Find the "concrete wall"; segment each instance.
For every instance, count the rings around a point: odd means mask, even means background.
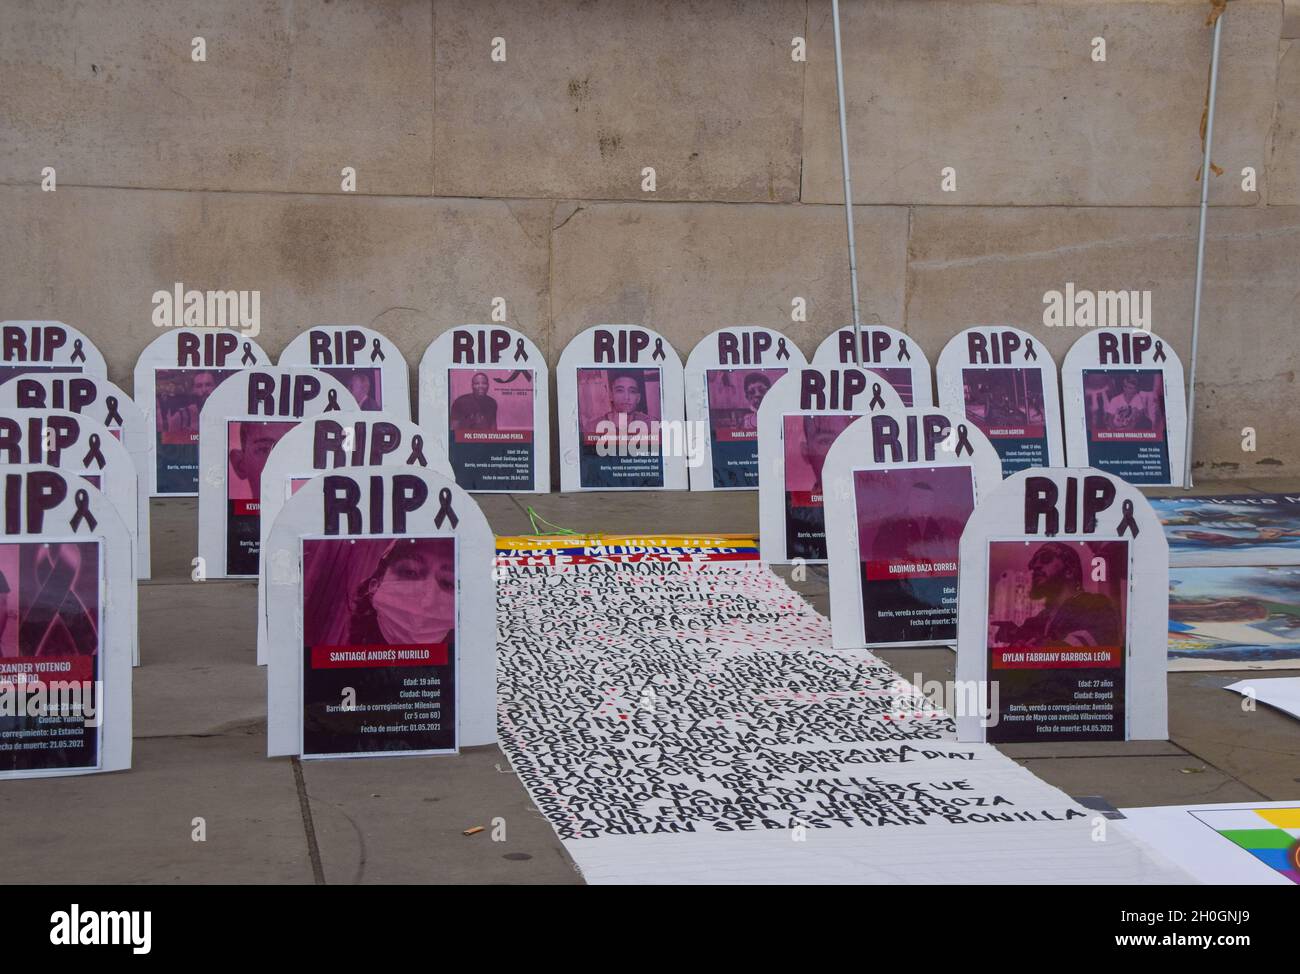
[[[116,4],[0,0],[0,219],[0,318],[59,318],[86,331],[105,352],[113,378],[128,388],[135,356],[155,336],[149,296],[179,280],[189,287],[261,290],[263,345],[274,355],[309,323],[359,321],[392,335],[413,366],[432,337],[456,323],[486,320],[493,296],[555,362],[567,338],[597,321],[642,323],[667,333],[684,357],[699,335],[729,323],[759,323],[786,330],[811,354],[821,336],[850,319],[829,0],[259,0],[125,0]],[[1058,358],[1079,333],[1042,326],[1043,292],[1064,287],[1151,290],[1154,328],[1188,356],[1201,145],[1198,131],[1210,58],[1209,3],[1198,0],[844,0],[846,74],[864,319],[903,327],[935,358],[947,337],[968,324],[1004,322],[1030,329]],[[1232,0],[1224,23],[1210,228],[1198,388],[1196,467],[1214,477],[1300,471],[1300,442],[1289,435],[1300,343],[1300,9],[1291,0]],[[1258,453],[1241,451],[1242,427],[1258,429]],[[356,167],[357,192],[341,192],[342,167]],[[58,191],[39,190],[44,166],[56,167]],[[808,321],[790,321],[792,298],[807,299]],[[193,36],[206,38],[207,62],[190,60]],[[807,38],[807,62],[791,60],[793,37]],[[656,168],[656,192],[641,190],[644,166]],[[941,190],[942,168],[956,169],[956,192]],[[505,39],[505,63],[490,59],[493,37]],[[1091,60],[1096,36],[1106,38],[1106,62]],[[1256,189],[1242,191],[1242,168],[1256,170]]]

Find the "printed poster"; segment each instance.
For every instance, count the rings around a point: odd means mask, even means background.
[[[823,486],[822,477],[826,457],[835,438],[857,418],[857,414],[782,415],[783,443],[785,462],[785,487],[784,491],[787,557],[821,561],[827,558],[825,538]]]
[[[987,641],[989,693],[997,692],[997,721],[987,728],[987,740],[993,744],[1067,740],[1071,741],[1125,740],[1125,684],[1129,542],[1125,541],[992,541],[988,543]]]
[[[533,489],[534,442],[534,377],[531,369],[479,369],[448,368],[448,454],[458,485],[468,490],[529,491]]]
[[[988,369],[965,367],[962,371],[964,403],[967,418],[981,429],[989,439],[1002,462],[1004,478],[1029,467],[1049,465],[1041,369],[1035,368],[1004,368]]]
[[[1134,484],[1167,484],[1170,480],[1169,449],[1167,438],[1163,369],[1107,369],[1083,369],[1082,376],[1089,465],[1123,478]]]
[[[742,487],[753,488],[758,486],[758,409],[771,386],[787,372],[786,368],[719,368],[706,370],[706,385],[711,436],[713,487]]]
[[[854,497],[857,508],[861,603],[866,643],[956,640],[958,552],[961,535],[975,503],[970,466],[947,467],[866,469],[853,471]]]
[[[1300,495],[1254,493],[1237,495],[1197,496],[1178,495],[1151,499],[1151,503],[1161,521],[1170,549],[1171,565],[1272,565],[1300,563]]]
[[[313,366],[337,379],[354,397],[360,409],[364,411],[383,411],[383,402],[381,369],[377,367],[321,367]]]
[[[155,418],[157,489],[160,494],[197,493],[200,431],[199,416],[208,397],[223,381],[239,370],[208,368],[160,368],[155,371]]]
[[[23,542],[0,543],[0,696],[14,703],[0,711],[0,772],[60,769],[97,769],[100,765],[100,636],[102,621],[99,599],[101,576],[99,542]]]
[[[585,367],[577,369],[578,414],[580,435],[580,485],[585,488],[664,487],[664,475],[659,426],[662,419],[661,369],[657,367],[620,366],[607,368]]]
[[[262,472],[272,449],[282,437],[297,425],[296,421],[283,422],[248,420],[227,421],[227,503],[226,574],[233,576],[257,576],[259,571],[260,531],[260,493]]]
[[[302,541],[303,723],[303,756],[456,751],[457,744],[456,589],[456,543],[454,538],[307,538]]]
[[[1169,629],[1169,658],[1188,664],[1214,664],[1217,669],[1289,666],[1300,669],[1300,567],[1242,567],[1173,568],[1170,572]]]

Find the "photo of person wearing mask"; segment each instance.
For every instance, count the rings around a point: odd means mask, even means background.
[[[455,577],[454,554],[450,544],[439,540],[395,541],[390,544],[373,573],[362,582],[355,593],[349,628],[348,642],[355,645],[450,645],[455,623]]]

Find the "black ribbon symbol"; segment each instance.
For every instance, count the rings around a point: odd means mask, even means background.
[[[99,469],[103,469],[106,464],[105,459],[101,451],[101,441],[98,434],[91,433],[88,440],[89,449],[82,461],[82,467],[89,467],[92,461],[96,463]]]
[[[1137,524],[1133,516],[1133,504],[1132,500],[1124,500],[1122,507],[1123,517],[1117,529],[1117,534],[1123,536],[1126,531],[1130,531],[1132,536],[1136,538],[1139,532]]]
[[[528,360],[528,355],[526,351],[523,337],[517,339],[515,351],[513,357],[514,361]]]
[[[105,426],[114,425],[123,426],[124,422],[118,410],[119,403],[116,396],[110,395],[106,397],[105,402],[108,413],[104,422]]]
[[[439,493],[439,500],[440,508],[435,518],[435,527],[441,527],[445,518],[449,520],[453,529],[458,526],[458,518],[451,505],[452,495],[450,488],[443,487]]]
[[[661,360],[666,358],[665,353],[663,349],[662,338],[657,338],[654,352],[652,358],[656,360]]]
[[[256,364],[256,358],[251,350],[251,344],[247,342],[243,342],[243,353],[241,361],[241,365]]]
[[[78,530],[79,524],[84,520],[88,525],[90,532],[96,529],[97,521],[90,509],[88,491],[84,489],[78,489],[74,496],[75,508],[74,515],[70,521],[70,526],[74,533]]]
[[[83,343],[81,339],[76,339],[74,342],[74,348],[71,357],[71,361],[76,362],[86,362],[86,357],[83,348]]]
[[[406,461],[406,465],[413,465],[417,463],[422,466],[428,466],[427,461],[423,453],[423,443],[422,436],[418,435],[412,437],[411,446],[411,452]]]
[[[778,339],[778,348],[776,354],[776,358],[779,360],[785,360],[791,358],[786,345],[786,340],[783,336]]]
[[[97,628],[94,617],[77,592],[81,562],[77,544],[52,544],[38,555],[36,566],[37,590],[27,612],[22,618],[20,625],[24,642],[34,647],[34,656],[94,655],[98,647]],[[77,504],[81,504],[86,495],[84,490],[77,493]]]
[[[327,405],[324,411],[326,412],[333,411],[340,411],[340,406],[337,397],[337,391],[331,388],[328,392],[328,398]]]
[[[1025,360],[1036,360],[1037,358],[1036,350],[1035,350],[1031,339],[1025,339],[1025,352],[1024,356]]]
[[[899,347],[896,361],[906,360],[910,361],[910,351],[907,347],[906,339],[899,339],[898,345]]]
[[[869,409],[884,408],[885,403],[881,394],[882,391],[880,383],[873,383],[872,389],[873,395],[869,405]]]
[[[968,430],[965,424],[958,424],[957,429],[957,433],[958,439],[954,451],[956,456],[961,456],[964,448],[965,453],[973,455],[973,448],[968,439]]]
[[[498,384],[509,385],[518,377],[523,376],[531,376],[530,370],[514,370],[505,379],[495,378],[492,381]]]
[[[380,344],[380,339],[376,337],[373,339],[370,360],[372,362],[378,359],[382,361],[386,360]]]
[[[1166,355],[1163,347],[1163,343],[1160,339],[1155,342],[1155,350],[1154,361],[1166,361]]]

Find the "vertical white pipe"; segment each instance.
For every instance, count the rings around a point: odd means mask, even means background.
[[[844,190],[854,331],[854,361],[861,366],[861,323],[858,286],[856,268],[856,258],[852,196],[842,57],[839,6],[838,0],[832,0],[834,28],[835,57]]]

